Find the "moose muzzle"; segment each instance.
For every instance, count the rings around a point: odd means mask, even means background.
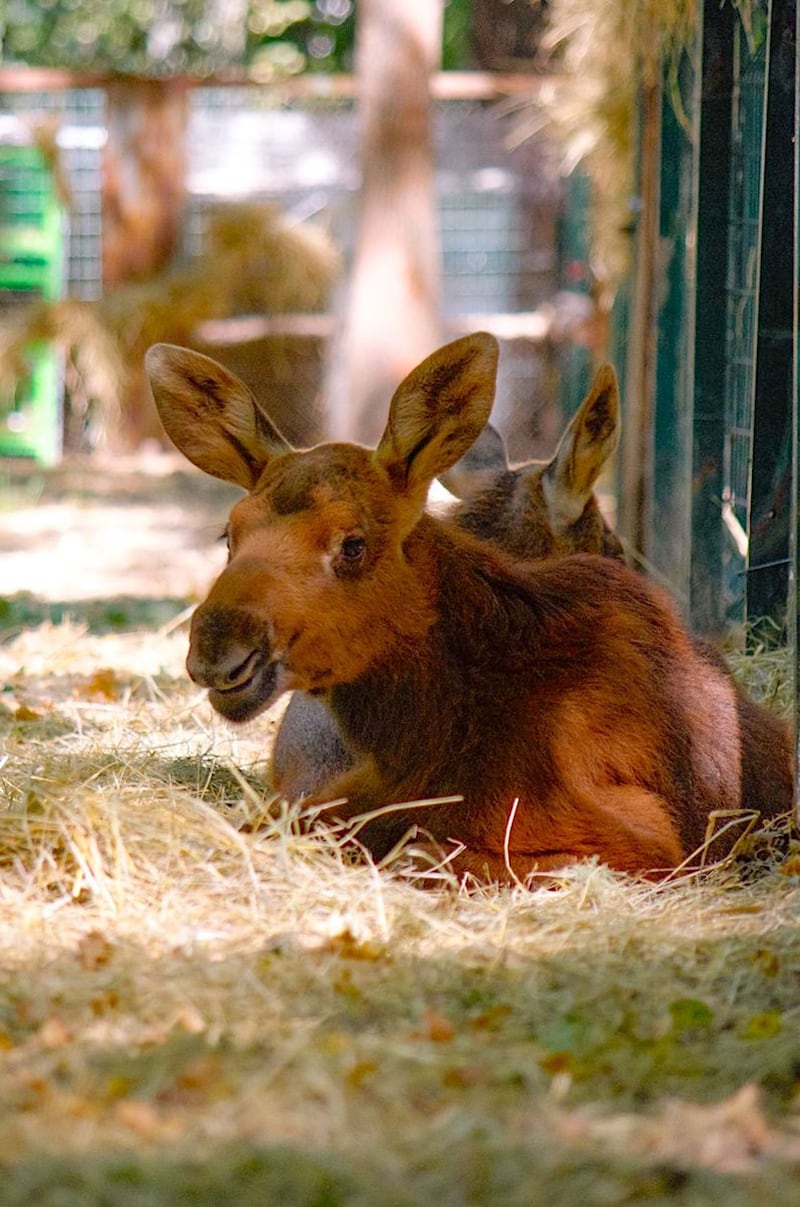
[[[281,681],[284,677],[281,664],[272,651],[269,638],[252,612],[244,609],[221,608],[210,601],[197,608],[192,621],[187,670],[193,681],[209,689],[209,700],[216,711],[230,721],[240,722],[252,719],[272,702],[282,690]]]

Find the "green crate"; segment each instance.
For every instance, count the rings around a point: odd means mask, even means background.
[[[34,292],[45,298],[54,299],[62,294],[64,256],[63,213],[57,197],[51,171],[38,148],[28,146],[0,145],[0,278],[0,290]]]
[[[40,150],[32,146],[0,145],[0,304],[9,314],[14,305],[37,298],[52,300],[62,296],[64,275],[64,216],[56,194],[52,173]],[[54,462],[60,453],[62,420],[61,411],[61,356],[48,344],[37,342],[26,348],[26,358],[30,367],[29,375],[18,384],[12,396],[0,395],[0,456],[29,456],[46,463]]]
[[[12,396],[0,395],[0,456],[31,457],[44,464],[52,464],[57,461],[61,451],[62,421],[61,401],[62,387],[61,356],[50,344],[39,341],[27,345],[26,358],[31,368],[28,376],[19,382]]]

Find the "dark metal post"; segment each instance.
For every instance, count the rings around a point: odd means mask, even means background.
[[[702,88],[700,126],[697,227],[697,252],[694,325],[695,329],[692,495],[692,543],[690,577],[690,615],[697,630],[710,633],[722,631],[725,620],[722,585],[723,529],[721,517],[725,431],[726,331],[727,316],[725,302],[729,224],[729,185],[731,142],[731,104],[733,81],[733,24],[738,18],[732,6],[709,0],[703,7]]]

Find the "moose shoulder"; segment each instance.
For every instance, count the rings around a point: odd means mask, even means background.
[[[735,691],[727,675],[695,649],[667,598],[618,562],[586,555],[524,567],[455,525],[424,513],[428,485],[466,453],[489,418],[498,353],[493,338],[479,334],[454,342],[427,359],[400,385],[392,401],[387,428],[376,450],[334,443],[300,453],[289,447],[239,380],[199,355],[161,345],[148,353],[148,371],[165,429],[188,458],[208,472],[238,483],[249,491],[230,513],[230,561],[193,617],[188,669],[222,715],[234,721],[254,717],[287,689],[313,692],[330,707],[356,761],[310,798],[322,819],[350,820],[384,806],[458,795],[463,799],[415,810],[412,804],[362,823],[357,839],[379,859],[418,823],[441,848],[454,846],[453,869],[485,879],[507,881],[595,854],[618,869],[641,872],[672,868],[702,845],[710,814],[741,807],[741,743]]]

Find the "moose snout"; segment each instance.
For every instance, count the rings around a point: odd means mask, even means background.
[[[210,661],[202,651],[190,646],[186,664],[190,678],[200,686],[225,691],[239,687],[250,681],[263,656],[260,650],[247,648],[236,643],[223,654]]]
[[[285,688],[284,674],[263,626],[251,611],[216,607],[205,602],[193,616],[187,665],[188,673],[195,682],[209,690],[209,700],[213,708],[228,721],[237,722],[249,721],[270,704]]]
[[[250,682],[261,664],[270,660],[269,643],[264,641],[248,613],[236,611],[228,613],[216,608],[207,609],[201,606],[196,612],[192,621],[189,652],[186,665],[190,678],[201,686],[223,692],[239,688]]]

